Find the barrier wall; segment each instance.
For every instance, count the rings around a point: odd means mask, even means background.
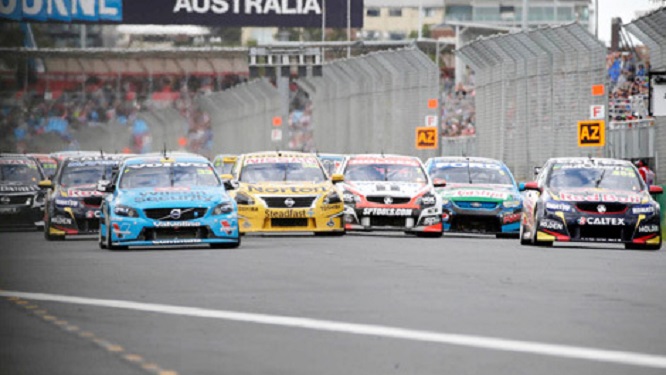
[[[428,56],[415,47],[393,51],[384,51],[329,63],[323,67],[323,76],[297,80],[299,86],[308,93],[312,102],[312,122],[316,149],[321,152],[344,153],[391,153],[417,155],[424,159],[436,155],[437,151],[416,151],[415,127],[424,125],[426,115],[437,115],[437,109],[427,109],[428,99],[438,98],[438,68]]]
[[[577,122],[589,118],[590,104],[606,104],[606,96],[592,96],[591,85],[606,83],[605,59],[607,54],[604,45],[578,23],[563,26],[482,38],[463,47],[456,52],[476,71],[477,155],[504,160],[519,179],[531,177],[534,166],[542,165],[548,158],[560,156],[604,156],[604,150],[596,148],[579,148],[577,142]]]

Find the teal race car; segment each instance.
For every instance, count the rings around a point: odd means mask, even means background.
[[[443,232],[454,232],[494,234],[498,237],[511,236],[518,236],[522,212],[522,197],[518,187],[508,167],[500,161],[494,159],[474,157],[437,157],[426,160],[426,169],[436,186],[445,186],[435,189],[442,199],[443,209],[442,214]]]
[[[208,160],[201,156],[181,155],[174,155],[168,156],[142,156],[129,158],[122,162],[113,178],[109,181],[99,181],[97,189],[108,194],[103,201],[101,211],[101,223],[99,233],[99,247],[112,250],[125,249],[131,246],[181,246],[206,244],[214,248],[234,248],[239,246],[241,241],[238,229],[238,211],[235,201],[229,197],[223,183]]]

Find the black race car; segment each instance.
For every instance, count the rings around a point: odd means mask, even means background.
[[[97,183],[101,180],[109,180],[125,155],[100,155],[96,156],[70,157],[66,158],[61,162],[53,180],[40,185],[52,189],[47,202],[44,219],[44,231],[45,237],[48,241],[63,239],[67,236],[75,235],[96,234],[99,229],[100,207],[103,197],[103,193],[97,191]]]
[[[42,220],[44,211],[45,191],[40,189],[38,185],[45,178],[39,163],[35,158],[17,154],[0,154],[0,228],[7,229],[39,229],[43,224]]]
[[[663,189],[658,186],[646,186],[634,165],[624,160],[597,158],[556,158],[548,160],[539,173],[536,181],[524,184],[521,189],[527,191],[524,203],[523,215],[520,231],[520,240],[522,245],[552,245],[554,241],[581,242],[623,243],[627,249],[659,250],[662,243],[659,205],[649,194],[663,194]]]

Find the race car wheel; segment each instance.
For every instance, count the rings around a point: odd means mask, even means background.
[[[106,242],[106,240],[102,233],[102,230],[99,230],[98,233],[98,244],[100,249],[106,249],[107,247],[105,240]]]
[[[125,246],[120,246],[114,245],[112,244],[111,235],[111,227],[110,223],[108,219],[106,219],[105,224],[106,229],[105,240],[105,245],[106,249],[113,251],[118,250],[125,250],[129,247]]]
[[[231,243],[211,243],[210,246],[213,249],[232,249],[237,248],[240,246],[241,242],[241,237],[239,236],[237,242]]]
[[[524,224],[522,223],[521,222],[519,234],[520,242],[521,245],[526,246],[531,244],[531,239],[526,239],[524,234],[525,232]]]
[[[45,221],[44,227],[44,236],[47,241],[61,241],[65,239],[65,237],[60,235],[50,235],[51,221],[49,216]]]
[[[541,241],[537,240],[537,234],[538,230],[537,226],[540,221],[540,217],[537,215],[535,215],[535,219],[533,228],[532,229],[532,236],[531,241],[532,245],[536,246],[540,246],[547,247],[554,245],[552,241],[545,242],[547,241]]]

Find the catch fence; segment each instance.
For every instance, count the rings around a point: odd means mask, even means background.
[[[542,165],[548,158],[560,156],[603,156],[603,150],[577,147],[577,121],[589,119],[590,105],[606,105],[606,96],[592,96],[592,85],[606,83],[605,58],[605,46],[578,23],[562,26],[483,38],[469,44],[458,50],[459,55],[476,71],[476,110],[477,118],[476,155],[502,159],[520,179],[531,177],[534,166]]]

